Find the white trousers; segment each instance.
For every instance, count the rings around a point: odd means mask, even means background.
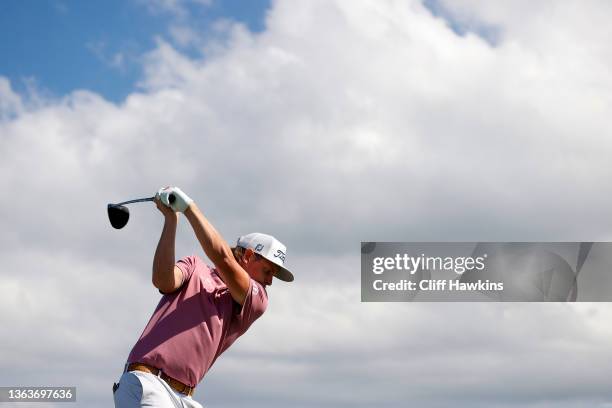
[[[138,408],[142,407],[159,408],[204,408],[200,404],[187,395],[177,392],[170,387],[166,382],[159,377],[150,373],[138,371],[132,371],[123,373],[120,379],[118,388],[114,391],[114,402],[116,408]]]

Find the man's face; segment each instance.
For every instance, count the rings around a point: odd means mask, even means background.
[[[271,262],[257,254],[253,253],[250,249],[245,255],[246,260],[245,265],[245,269],[251,278],[265,286],[272,285],[273,276],[279,271],[279,266]]]

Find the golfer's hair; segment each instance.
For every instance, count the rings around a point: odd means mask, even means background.
[[[244,248],[236,246],[231,248],[232,253],[236,261],[239,262],[242,257],[244,253]]]
[[[240,263],[245,251],[245,248],[237,246],[231,248],[232,254],[233,254],[236,261]],[[255,256],[259,259],[263,258],[260,254],[256,253],[255,252]]]

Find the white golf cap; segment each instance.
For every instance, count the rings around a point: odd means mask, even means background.
[[[292,273],[284,267],[286,256],[286,246],[272,236],[261,233],[251,233],[238,238],[237,246],[247,249],[251,249],[256,253],[260,255],[264,258],[280,267],[278,272],[275,276],[279,279],[289,282],[293,281],[294,277]]]

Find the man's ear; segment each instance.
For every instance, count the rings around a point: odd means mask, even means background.
[[[247,264],[253,260],[255,252],[250,248],[248,248],[244,250],[243,257],[245,264]]]

